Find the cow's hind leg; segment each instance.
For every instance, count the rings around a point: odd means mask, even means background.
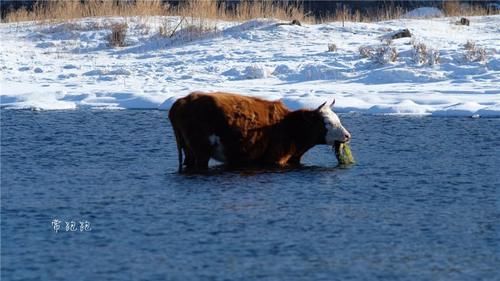
[[[178,169],[179,173],[182,172],[183,165],[182,161],[183,155],[182,151],[184,147],[185,150],[185,147],[182,136],[181,135],[178,130],[174,127],[173,129],[176,141],[177,146],[178,158],[178,165],[179,165]],[[185,152],[184,155],[187,155]]]
[[[185,171],[190,172],[197,172],[204,171],[208,170],[208,167],[209,157],[205,155],[200,155],[202,154],[198,153],[191,159],[187,158],[185,159],[190,161],[185,161]]]
[[[178,170],[181,174],[185,165],[186,170],[192,170],[196,169],[196,161],[195,163],[196,156],[196,152],[193,148],[193,144],[189,143],[189,138],[186,138],[186,136],[182,130],[178,130],[174,128],[174,132],[176,140],[177,145],[178,155],[179,166]],[[182,159],[184,154],[184,160]]]
[[[210,145],[207,143],[200,146],[199,145],[199,149],[196,152],[193,160],[194,162],[194,167],[196,171],[203,171],[208,170],[208,164],[210,157]]]
[[[184,165],[189,169],[193,169],[195,164],[195,154],[193,150],[187,147],[184,150],[185,159],[184,160]]]
[[[185,158],[184,163],[186,167],[186,170],[191,172],[204,171],[208,169],[208,164],[210,157],[210,150],[211,148],[207,138],[206,142],[201,138],[192,138],[186,146],[185,153]]]

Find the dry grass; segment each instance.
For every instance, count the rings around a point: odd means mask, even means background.
[[[443,12],[448,16],[456,16],[460,15],[460,5],[459,1],[453,0],[449,1],[444,1],[443,4]]]
[[[205,19],[201,18],[196,19],[192,18],[182,17],[180,21],[171,21],[165,18],[159,27],[158,35],[162,37],[171,38],[185,42],[194,40],[201,37],[213,35],[217,34],[218,30],[216,22],[210,22]]]
[[[8,22],[29,21],[61,21],[79,18],[105,16],[135,16],[158,15],[165,15],[168,10],[168,5],[162,4],[160,0],[136,0],[135,3],[123,1],[110,1],[88,0],[83,3],[79,1],[51,0],[53,1],[37,1],[32,12],[25,9],[21,9],[7,14],[4,21]]]
[[[470,40],[469,39],[466,43],[465,45],[464,43],[464,48],[467,50],[472,50],[476,48],[476,45],[474,41]]]
[[[304,13],[299,0],[289,1],[282,1],[273,3],[272,1],[260,0],[254,1],[246,0],[242,0],[239,5],[235,6],[231,9],[227,9],[226,2],[217,3],[217,1],[197,0],[187,0],[176,8],[169,11],[174,15],[178,15],[193,18],[220,19],[241,21],[258,18],[273,18],[287,20],[291,20],[296,19],[300,21],[311,21]]]
[[[388,45],[386,45],[378,48],[375,56],[373,59],[377,62],[381,64],[385,64],[391,62],[395,62],[398,57],[397,49]]]
[[[242,21],[257,18],[272,18],[286,20],[297,20],[303,22],[313,22],[312,18],[304,14],[300,4],[300,0],[294,0],[274,2],[266,0],[242,0],[240,4],[229,9],[224,1],[206,0],[182,0],[178,6],[170,6],[159,0],[147,0],[125,1],[98,0],[76,1],[54,0],[52,1],[38,1],[32,11],[21,9],[7,14],[4,21],[8,22],[35,21],[41,23],[58,21],[69,22],[74,19],[89,17],[116,16],[120,17],[137,16],[181,16],[182,22],[173,22],[166,19],[159,24],[158,35],[165,37],[180,37],[190,39],[196,38],[209,32],[218,31],[214,19],[221,20]],[[120,32],[126,32],[126,29],[119,29],[111,26],[112,34],[109,40],[111,46],[120,46],[125,43],[121,41]],[[144,32],[149,33],[149,29],[145,28]]]
[[[362,13],[358,10],[349,9],[340,4],[336,12],[333,14],[316,19],[316,23],[331,22],[370,22],[397,19],[401,18],[408,10],[396,5],[393,5],[388,2],[389,4],[385,7],[378,9],[374,9],[366,13]],[[466,16],[489,15],[498,14],[498,10],[488,9],[476,3],[472,2],[472,5],[466,5],[460,6],[457,0],[443,1],[443,6],[442,8],[446,16]]]
[[[331,52],[335,52],[337,51],[337,47],[336,44],[331,43],[329,44],[328,45],[328,51]]]
[[[443,11],[446,16],[472,16],[485,15],[494,14],[498,12],[496,11],[490,10],[472,1],[467,4],[462,4],[457,0],[448,0],[443,2]]]
[[[427,47],[428,46],[424,43],[413,40],[411,41],[413,48],[413,61],[418,65],[435,65],[440,63],[441,61],[441,55],[439,51],[435,49]]]
[[[373,57],[373,56],[375,52],[374,48],[370,46],[360,46],[358,50],[361,56],[361,57],[365,58],[369,58]]]
[[[211,36],[215,36],[217,33],[215,26],[207,25],[202,25],[199,24],[195,25],[187,25],[177,30],[172,31],[168,37],[173,38],[181,42],[187,42],[195,40],[201,38]]]
[[[375,9],[365,14],[362,13],[358,10],[354,10],[350,9],[345,6],[340,6],[334,14],[324,17],[317,19],[316,23],[329,22],[370,22],[386,20],[401,18],[402,15],[408,11],[398,6],[389,6],[385,8]]]
[[[476,44],[474,41],[468,40],[466,44],[464,46],[465,50],[465,54],[464,57],[466,61],[471,62],[485,62],[487,59],[487,54],[486,49],[478,46]]]
[[[397,52],[396,48],[390,46],[390,45],[386,44],[386,45],[379,46],[376,48],[369,46],[361,46],[359,49],[360,56],[364,58],[368,58],[374,62],[376,62],[382,64],[386,64],[390,62],[395,62],[399,56]]]
[[[53,0],[51,1],[38,1],[35,5],[33,11],[28,11],[24,8],[8,13],[2,21],[9,22],[32,21],[62,21],[79,18],[90,17],[113,16],[152,16],[156,15],[173,16],[182,16],[187,18],[200,19],[211,19],[234,20],[240,21],[257,18],[273,18],[287,20],[291,20],[296,19],[303,22],[313,22],[312,18],[304,14],[299,0],[282,1],[273,3],[272,1],[260,0],[255,1],[247,0],[242,0],[240,4],[233,9],[226,9],[226,3],[212,0],[188,0],[182,1],[176,7],[163,4],[161,0],[112,1],[88,0],[83,3],[79,1]]]
[[[91,0],[82,1],[72,0],[57,0],[45,1],[39,0],[32,11],[21,9],[8,13],[2,21],[7,22],[32,21],[61,21],[86,17],[117,16],[151,16],[155,15],[174,16],[182,16],[187,18],[206,19],[215,19],[241,21],[257,18],[273,18],[285,20],[291,20],[296,19],[302,22],[313,23],[340,21],[345,22],[369,22],[399,18],[407,11],[399,6],[390,4],[383,8],[364,14],[357,10],[352,10],[343,5],[339,4],[338,8],[334,14],[319,18],[315,18],[304,12],[301,0],[276,1],[264,0],[242,0],[238,6],[235,2],[210,0],[183,0],[176,6],[170,6],[159,0],[137,0],[133,1]],[[443,1],[443,10],[447,16],[461,16],[484,15],[498,13],[498,11],[493,11],[476,4],[461,6],[457,0]]]
[[[423,43],[419,43],[415,42],[413,44],[413,60],[418,64],[425,64],[427,61],[428,54],[427,47],[428,46]]]
[[[160,23],[159,30],[158,34],[163,37],[170,37],[173,33],[173,29],[172,25],[170,21],[166,19],[162,19],[164,20]]]
[[[414,62],[418,65],[435,65],[440,63],[440,52],[434,49],[428,47],[426,44],[421,42],[417,42],[413,40],[412,42],[413,50],[413,58]]]
[[[127,30],[128,27],[126,23],[120,23],[118,24],[114,24],[112,27],[112,32],[109,37],[108,42],[109,40],[109,45],[113,47],[121,47],[125,46],[125,41]]]

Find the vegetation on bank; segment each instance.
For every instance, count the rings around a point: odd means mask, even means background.
[[[9,11],[1,21],[6,22],[33,21],[62,21],[87,17],[116,16],[179,16],[195,18],[241,21],[257,18],[272,18],[286,20],[297,20],[310,23],[317,23],[335,21],[367,22],[398,18],[408,11],[399,5],[387,5],[383,8],[379,8],[366,13],[351,9],[343,5],[338,7],[334,13],[315,18],[310,11],[305,11],[303,1],[298,0],[282,1],[254,0],[242,0],[239,4],[229,1],[201,0],[190,0],[180,1],[178,5],[170,5],[159,0],[113,1],[109,0],[105,1],[98,0],[76,1],[55,0],[51,1],[37,1],[31,10],[25,8]],[[458,0],[443,1],[442,9],[445,16],[464,16],[498,14],[498,10],[472,2],[470,5],[461,5]]]

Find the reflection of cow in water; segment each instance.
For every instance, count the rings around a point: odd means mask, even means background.
[[[350,140],[350,134],[342,125],[338,117],[325,103],[315,110],[304,110],[290,111],[281,101],[270,101],[227,93],[207,93],[195,92],[176,101],[169,112],[169,118],[172,124],[176,138],[179,157],[179,171],[183,171],[182,152],[185,156],[184,163],[187,170],[196,171],[207,169],[210,158],[223,162],[230,167],[236,167],[262,165],[281,166],[298,165],[304,153],[317,144],[325,144],[332,145]]]

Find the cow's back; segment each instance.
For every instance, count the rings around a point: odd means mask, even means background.
[[[213,99],[214,103],[218,110],[220,110],[226,119],[226,124],[230,127],[235,127],[243,131],[250,131],[275,124],[283,119],[283,117],[290,111],[279,101],[269,101],[257,98],[243,96],[227,93],[216,93],[208,95]]]
[[[244,96],[228,93],[219,92],[213,93],[208,93],[194,92],[187,96],[176,101],[171,110],[169,116],[171,120],[180,119],[181,122],[194,123],[198,123],[215,127],[223,126],[233,128],[243,131],[248,131],[272,125],[282,120],[289,111],[280,101],[269,101],[257,98]]]

